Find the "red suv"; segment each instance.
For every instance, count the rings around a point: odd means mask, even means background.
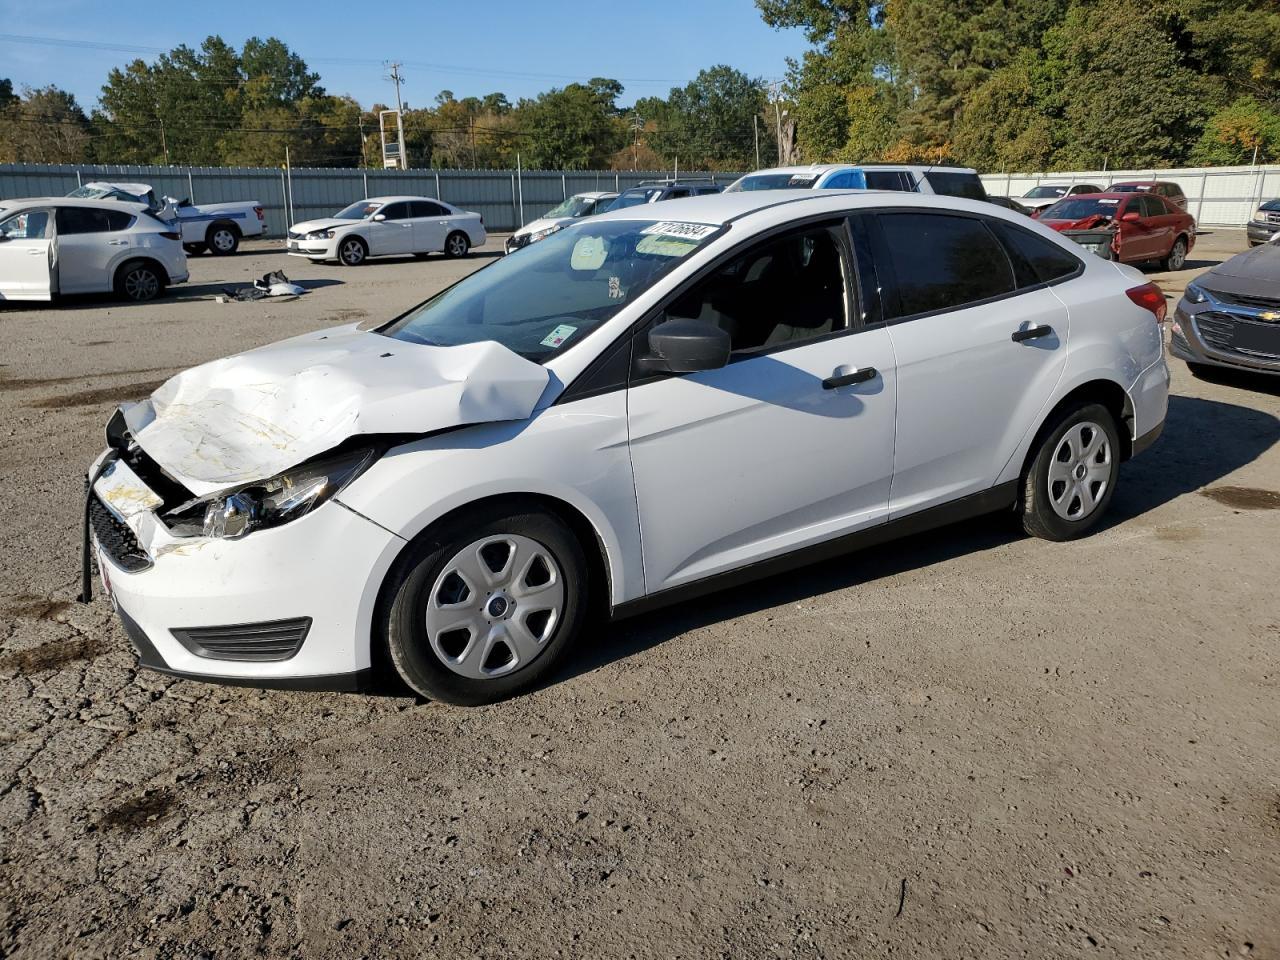
[[[1134,181],[1120,182],[1113,184],[1108,188],[1109,192],[1121,192],[1125,193],[1144,192],[1163,197],[1184,212],[1187,208],[1187,199],[1179,185],[1171,181],[1164,181],[1150,180],[1148,181]]]
[[[1105,258],[1128,263],[1158,261],[1164,270],[1180,270],[1195,242],[1195,219],[1160,195],[1144,192],[1110,192],[1064,198],[1042,213],[1038,220]]]

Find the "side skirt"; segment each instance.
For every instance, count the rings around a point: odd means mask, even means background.
[[[862,549],[975,517],[1012,508],[1017,501],[1019,481],[1014,480],[948,503],[929,508],[885,523],[689,583],[666,589],[613,607],[612,620],[619,620],[699,597],[724,589],[795,569]]]

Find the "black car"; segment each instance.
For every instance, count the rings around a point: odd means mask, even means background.
[[[1013,198],[1001,196],[986,196],[988,202],[1004,207],[1010,210],[1030,217],[1032,213],[1031,209],[1019,203]]]
[[[1265,373],[1280,374],[1280,242],[1268,242],[1230,259],[1192,281],[1175,311],[1171,339],[1171,353],[1186,362],[1191,371],[1197,375],[1206,367],[1244,368]]]
[[[1251,247],[1268,241],[1273,237],[1280,233],[1280,199],[1274,199],[1263,202],[1259,207],[1247,225],[1247,237]]]

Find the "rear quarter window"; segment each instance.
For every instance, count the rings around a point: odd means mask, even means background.
[[[980,179],[976,173],[966,173],[947,171],[930,171],[925,176],[935,194],[960,197],[986,201],[987,195]]]
[[[1082,261],[1052,242],[1004,221],[990,220],[989,225],[1007,251],[1014,269],[1018,287],[1023,288],[1043,283],[1049,283],[1073,276],[1082,269]]]
[[[1012,293],[1015,289],[1015,280],[1009,257],[981,220],[970,217],[923,213],[887,213],[879,216],[886,254],[895,277],[899,303],[896,310],[890,305],[892,315],[902,317],[953,309]]]

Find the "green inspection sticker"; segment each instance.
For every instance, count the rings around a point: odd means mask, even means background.
[[[557,327],[541,341],[541,345],[553,348],[558,348],[565,342],[576,332],[577,328],[573,326],[562,324]]]

